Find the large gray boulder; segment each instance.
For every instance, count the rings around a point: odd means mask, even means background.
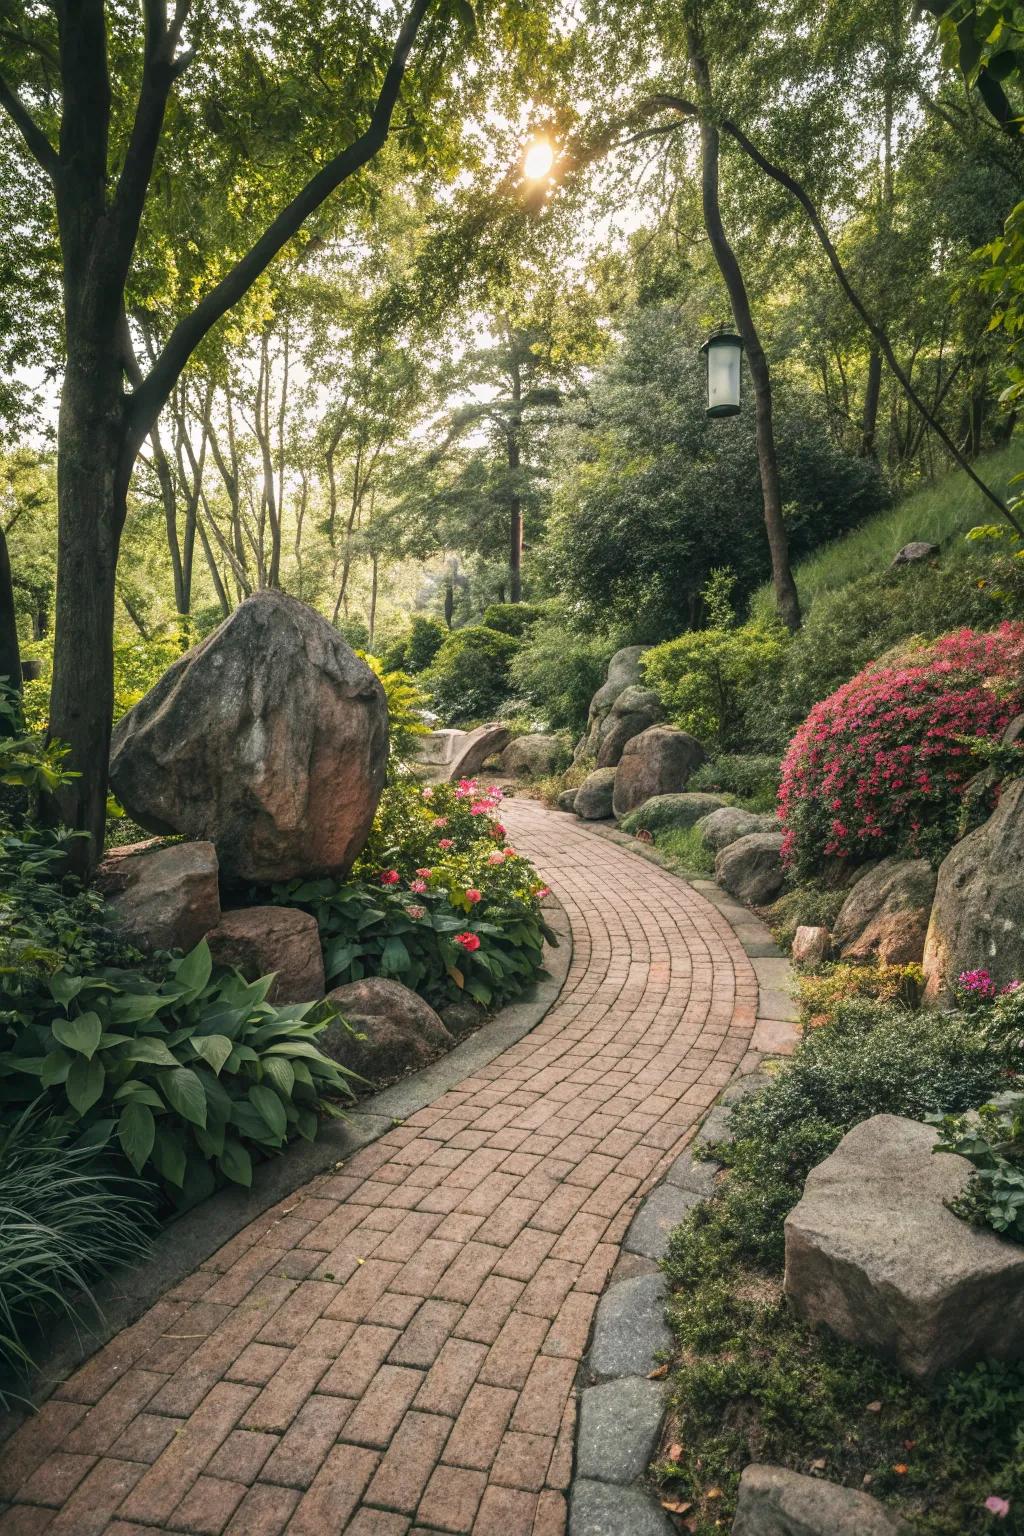
[[[706,759],[706,753],[697,739],[675,726],[657,725],[647,729],[627,742],[616,771],[613,804],[614,815],[620,819],[653,797],[683,791],[691,775]]]
[[[940,866],[924,951],[925,999],[930,1002],[946,998],[956,977],[963,971],[984,966],[999,986],[1024,976],[1024,777],[1005,784],[997,808],[987,822],[957,843]]]
[[[577,791],[573,805],[573,810],[578,817],[585,820],[602,820],[611,818],[616,769],[612,768],[596,769],[589,774]]]
[[[700,819],[696,827],[705,846],[716,852],[743,837],[756,833],[772,833],[778,831],[778,820],[773,814],[754,813],[735,806],[723,806]]]
[[[328,1056],[373,1084],[382,1084],[429,1063],[454,1045],[454,1038],[435,1011],[418,995],[391,978],[371,977],[335,988],[326,996],[340,1014],[318,1038],[318,1045]]]
[[[326,620],[295,598],[266,589],[249,598],[209,637],[183,655],[115,727],[110,762],[112,788],[131,816],[148,830],[206,840],[216,845],[222,875],[228,880],[267,883],[315,873],[345,873],[365,843],[384,783],[388,745],[387,707],[381,683]]]
[[[731,842],[718,853],[715,864],[715,878],[729,893],[745,904],[752,906],[765,905],[777,895],[783,883],[784,873],[781,854],[783,839],[781,832],[762,832],[749,834]]]
[[[501,767],[503,772],[511,777],[520,778],[544,777],[558,772],[568,761],[568,752],[565,739],[559,736],[538,733],[517,737],[501,752]]]
[[[576,747],[574,759],[596,758],[600,747],[605,723],[613,705],[623,691],[642,682],[641,658],[646,648],[642,646],[628,646],[614,653],[609,663],[606,681],[593,697],[589,708],[586,732]]]
[[[936,876],[932,865],[926,859],[906,860],[888,857],[859,878],[845,901],[833,928],[832,939],[842,959],[855,962],[874,961],[897,965],[920,963],[923,955],[931,908],[936,886]]]
[[[653,834],[671,828],[688,829],[714,811],[728,805],[728,797],[713,793],[684,791],[680,793],[654,796],[623,819],[620,829],[632,835],[639,831],[648,831]]]
[[[205,841],[162,845],[155,841],[118,847],[108,852],[96,871],[95,882],[107,904],[110,926],[142,950],[176,949],[191,950],[219,920],[220,908],[217,854],[212,844]]]
[[[512,738],[510,730],[499,722],[492,722],[465,733],[444,775],[448,782],[456,783],[461,779],[474,777],[482,768],[486,760],[493,755],[501,753],[509,744]]]
[[[275,978],[268,995],[269,1002],[284,1004],[320,1000],[325,994],[324,965],[316,917],[298,909],[269,905],[224,912],[219,922],[206,936],[214,963],[239,970],[250,981],[273,973]]]
[[[972,1172],[967,1160],[952,1154],[935,1154],[936,1129],[897,1116],[879,1115],[859,1124],[845,1136],[834,1153],[808,1175],[802,1198],[785,1222],[785,1291],[800,1317],[894,1360],[907,1374],[924,1380],[984,1356],[1015,1360],[1024,1356],[1024,1248],[959,1219],[947,1206],[963,1192]]]
[[[911,1536],[912,1528],[896,1514],[862,1491],[845,1488],[825,1480],[800,1474],[785,1468],[755,1463],[747,1466],[741,1476],[731,1536]]]
[[[663,719],[663,710],[657,692],[640,686],[633,685],[623,690],[615,701],[602,726],[596,760],[598,767],[617,766],[628,741]]]

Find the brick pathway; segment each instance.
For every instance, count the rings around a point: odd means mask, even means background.
[[[568,911],[574,937],[573,961],[559,1001],[534,1032],[431,1105],[258,1219],[76,1372],[0,1452],[0,1534],[9,1536],[151,1536],[154,1531],[216,1536],[411,1536],[439,1532],[492,1536],[562,1536],[572,1459],[575,1379],[595,1307],[638,1199],[664,1170],[747,1051],[755,1020],[756,984],[752,967],[724,919],[690,888],[571,819],[521,801],[509,807],[509,831],[538,864]]]

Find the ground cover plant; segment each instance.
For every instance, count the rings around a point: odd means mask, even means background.
[[[666,1266],[672,1288],[669,1312],[677,1343],[666,1454],[654,1466],[667,1507],[679,1510],[686,1530],[705,1536],[729,1527],[741,1469],[752,1460],[777,1463],[867,1490],[900,1511],[923,1536],[965,1536],[994,1529],[992,1499],[1008,1504],[1006,1530],[1017,1530],[1024,1489],[1024,1449],[1019,1424],[1024,1401],[1024,1367],[983,1362],[922,1390],[875,1357],[799,1323],[782,1298],[783,1219],[798,1199],[808,1170],[828,1155],[851,1126],[877,1112],[922,1117],[970,1109],[1013,1081],[1019,1053],[996,1044],[971,1014],[909,1009],[899,1002],[853,997],[834,1005],[827,1023],[811,1032],[765,1088],[734,1105],[731,1116],[732,1143],[712,1149],[728,1165],[715,1196],[694,1209],[673,1236]]]

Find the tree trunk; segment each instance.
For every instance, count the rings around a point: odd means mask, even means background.
[[[378,593],[379,556],[375,551],[372,556],[372,573],[371,590],[368,621],[368,636],[367,649],[372,651],[375,635]]]
[[[772,413],[772,398],[769,368],[753,318],[740,266],[724,231],[719,204],[719,130],[710,119],[710,81],[706,60],[695,28],[688,23],[690,57],[702,98],[701,133],[703,213],[706,231],[730,299],[734,319],[743,342],[755,396],[756,442],[762,493],[764,520],[770,552],[776,603],[780,618],[793,633],[801,626],[799,599],[790,565],[787,534],[784,526]]]
[[[5,532],[0,527],[0,679],[17,694],[21,693],[22,677],[11,568]],[[0,714],[0,735],[4,734],[4,717]]]
[[[57,791],[55,809],[62,824],[90,835],[69,845],[71,867],[82,875],[89,873],[102,852],[106,817],[107,774],[113,710],[113,650],[116,562],[126,510],[127,474],[124,467],[127,436],[119,369],[112,337],[111,356],[104,360],[90,347],[82,361],[69,358],[62,395],[58,431],[58,557],[54,655],[49,736],[69,744],[67,767],[81,775]]]
[[[514,604],[521,602],[522,588],[523,517],[521,499],[515,489],[521,462],[519,434],[522,422],[522,384],[513,334],[512,345],[512,409],[507,437],[507,453],[508,465],[513,482],[513,490],[510,507],[509,600]]]
[[[859,451],[861,457],[876,457],[876,438],[878,414],[880,399],[883,361],[880,349],[872,346],[869,355]]]

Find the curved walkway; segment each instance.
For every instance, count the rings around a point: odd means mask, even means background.
[[[436,1531],[484,1536],[562,1536],[572,1460],[576,1380],[595,1307],[639,1198],[660,1177],[749,1049],[758,993],[753,969],[726,919],[688,886],[572,820],[525,801],[508,805],[507,825],[562,900],[572,927],[575,953],[560,999],[532,1033],[426,1108],[259,1218],[71,1377],[0,1453],[0,1497],[13,1501],[0,1518],[1,1536],[151,1536],[154,1531],[236,1536],[422,1536]]]

